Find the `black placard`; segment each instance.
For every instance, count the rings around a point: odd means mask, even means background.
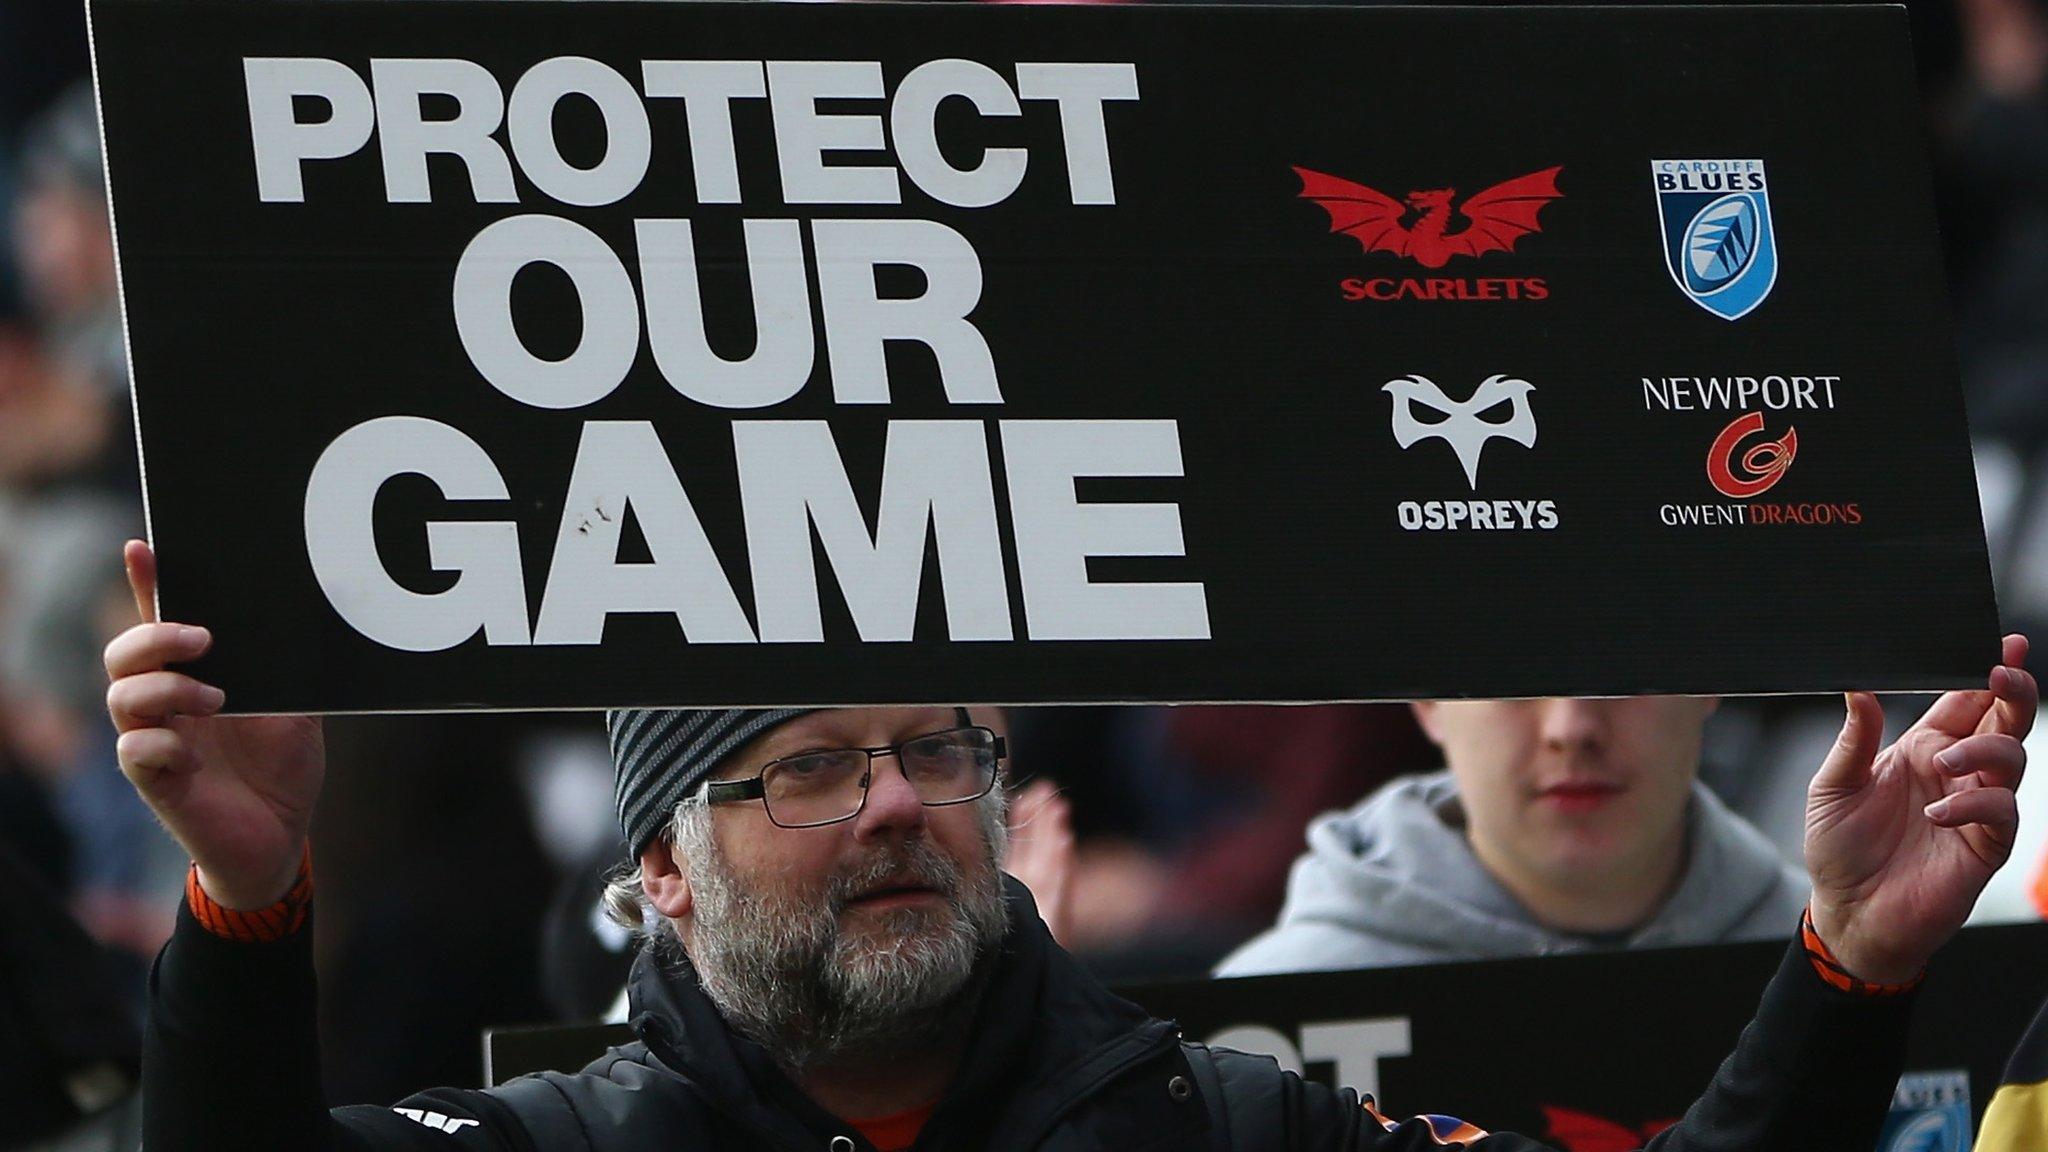
[[[1902,10],[1871,7],[1381,9],[537,3],[91,3],[150,519],[166,617],[208,624],[219,639],[200,669],[239,711],[779,703],[1201,701],[1944,688],[1975,683],[1996,658],[1995,612],[1947,323]]]
[[[1637,1147],[1690,1106],[1732,1047],[1784,953],[1782,942],[1740,944],[1134,986],[1121,991],[1158,1016],[1176,1020],[1187,1037],[1273,1055],[1314,1080],[1372,1092],[1389,1115],[1450,1113],[1492,1130],[1529,1133],[1566,1152]],[[1964,929],[1937,957],[1918,995],[1893,1123],[1953,1105],[1962,1112],[1949,1141],[1925,1146],[1965,1148],[1970,1124],[1991,1099],[2008,1057],[2044,994],[2043,980],[2012,978],[2048,965],[2048,926],[2026,924]],[[492,1085],[535,1070],[573,1071],[634,1036],[625,1025],[495,1029],[486,1033],[484,1079]]]
[[[1324,1082],[1373,1090],[1389,1113],[1448,1112],[1490,1129],[1532,1134],[1561,1149],[1634,1148],[1685,1111],[1705,1087],[1755,1012],[1764,986],[1784,957],[1784,942],[1762,942],[1135,986],[1121,991],[1156,1015],[1177,1020],[1188,1036],[1272,1054]],[[1938,953],[1916,998],[1897,1113],[1911,1112],[1917,1086],[1933,1078],[1959,1087],[1966,1120],[1984,1111],[2008,1058],[2048,987],[2048,981],[2010,977],[2033,960],[2048,961],[2048,926],[2031,923],[1966,928]],[[1929,1146],[1968,1148],[1968,1139]]]

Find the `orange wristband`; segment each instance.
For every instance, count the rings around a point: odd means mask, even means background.
[[[1801,928],[1801,940],[1809,960],[1820,977],[1831,986],[1852,995],[1872,997],[1888,997],[1901,995],[1915,989],[1924,978],[1924,972],[1907,982],[1898,984],[1875,984],[1864,981],[1851,974],[1837,959],[1821,938],[1812,924],[1810,907],[1802,913]]]
[[[202,888],[196,862],[189,868],[186,884],[186,900],[197,922],[212,935],[243,943],[267,943],[285,939],[303,928],[309,911],[313,889],[309,843],[302,857],[294,885],[283,899],[265,908],[245,911],[226,908],[212,899]]]

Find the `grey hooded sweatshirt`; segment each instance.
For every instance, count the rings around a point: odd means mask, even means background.
[[[1464,837],[1462,809],[1448,771],[1395,780],[1350,812],[1328,814],[1311,823],[1308,834],[1309,851],[1293,867],[1279,923],[1222,960],[1215,975],[1234,976],[1570,953],[1617,945],[1543,927],[1483,868]],[[1762,835],[1696,781],[1688,811],[1689,860],[1677,890],[1652,919],[1617,943],[1632,948],[1786,937],[1795,932],[1810,889],[1805,875],[1784,862]]]

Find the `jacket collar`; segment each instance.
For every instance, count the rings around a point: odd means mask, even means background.
[[[1061,1114],[1102,1084],[1118,1069],[1173,1041],[1173,1028],[1110,992],[1053,942],[1025,886],[1004,876],[1009,931],[1002,945],[982,961],[988,967],[962,1067],[928,1123],[926,1146],[1027,1146]],[[628,980],[632,1025],[659,1062],[688,1082],[711,1107],[793,1148],[817,1148],[848,1127],[801,1094],[760,1046],[729,1029],[687,963],[664,965],[643,949]]]

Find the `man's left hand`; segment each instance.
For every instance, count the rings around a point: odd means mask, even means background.
[[[2018,825],[2016,790],[2026,765],[2022,740],[2032,727],[2038,703],[2037,682],[2022,667],[2029,647],[2024,636],[2004,637],[2001,667],[1991,670],[1986,689],[1945,693],[1893,745],[1881,751],[1883,709],[1869,693],[1849,693],[1845,727],[1809,789],[1804,851],[1813,880],[1812,917],[1815,930],[1843,968],[1870,984],[1902,984],[1916,977],[1936,949],[1962,926],[1987,881],[2011,854]]]

